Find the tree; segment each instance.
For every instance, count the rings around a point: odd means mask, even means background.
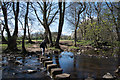
[[[116,27],[116,31],[119,43],[120,41],[120,13],[119,15],[120,11],[120,2],[117,3],[118,6],[115,6],[113,2],[113,5],[110,1],[109,5],[106,1],[106,3],[111,12],[112,18],[113,21]],[[116,12],[115,10],[117,9],[117,17],[116,16],[114,13]]]
[[[25,48],[25,42],[24,42],[26,35],[26,27],[28,24],[28,20],[27,16],[28,18],[29,6],[29,2],[27,2],[27,7],[25,17],[25,18],[24,31],[24,35],[22,39],[22,52],[25,53],[27,52]]]
[[[60,9],[59,18],[59,24],[58,33],[55,45],[56,48],[60,48],[59,43],[60,38],[61,34],[64,21],[65,8],[65,2],[63,2],[63,10],[62,7],[62,2],[59,2],[59,11]]]
[[[0,24],[2,26],[0,27],[1,29],[0,28],[1,31],[2,43],[7,43],[7,41],[4,36],[5,24],[3,23]],[[3,29],[2,27],[3,24]]]
[[[13,50],[11,51],[18,50],[17,47],[17,43],[16,43],[18,32],[18,22],[19,8],[19,2],[16,3],[15,2],[10,3],[8,2],[9,3],[5,2],[0,3],[2,4],[1,7],[2,5],[3,17],[4,15],[5,28],[7,33],[8,41],[8,45],[7,50]],[[8,9],[7,8],[10,4],[10,7],[12,3],[12,7],[15,19],[15,28],[13,34],[14,35],[11,35],[9,30],[8,23],[7,13],[8,15],[7,11]],[[15,5],[16,4],[16,8],[15,10]]]
[[[68,21],[74,26],[75,26],[74,33],[74,38],[75,48],[77,45],[76,46],[77,39],[77,31],[78,25],[80,21],[79,22],[80,16],[80,15],[84,10],[85,12],[86,6],[85,2],[83,3],[80,2],[78,3],[73,2],[71,6],[70,5],[70,9],[69,12],[70,10],[69,14],[70,18],[69,19],[67,18]],[[73,20],[74,20],[74,21],[73,22]]]
[[[33,5],[33,3],[31,3],[32,8],[33,8],[35,13],[38,20],[43,26],[45,30],[45,38],[48,39],[49,39],[50,45],[51,46],[53,46],[52,37],[51,32],[49,27],[54,21],[56,14],[57,16],[58,10],[54,11],[52,11],[56,9],[54,6],[52,9],[53,3],[51,2],[40,2],[42,3],[37,2],[38,6],[39,5],[41,12],[43,16],[42,19],[43,17],[43,21],[41,20],[37,13],[37,11]],[[52,15],[51,16],[51,14],[52,14]]]

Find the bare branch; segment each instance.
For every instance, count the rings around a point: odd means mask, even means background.
[[[31,5],[32,9],[33,8],[37,18],[42,25],[43,25],[43,23],[38,16],[36,9],[34,8],[32,4]]]
[[[53,20],[58,12],[58,10],[57,10],[51,20],[48,24],[49,26],[53,21]]]
[[[37,2],[39,5],[42,11],[43,11],[43,9],[40,3],[38,2]]]

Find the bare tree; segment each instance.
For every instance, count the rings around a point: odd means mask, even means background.
[[[60,40],[61,32],[62,32],[63,23],[64,23],[64,14],[65,14],[65,2],[62,3],[62,2],[59,2],[59,10],[60,10],[60,13],[59,13],[59,28],[58,28],[58,35],[57,35],[57,39],[56,40],[55,46],[56,48],[60,48],[60,46],[59,46],[59,40]],[[62,4],[64,5],[62,6]],[[63,7],[63,8],[62,8]]]
[[[17,48],[17,43],[16,43],[18,31],[18,22],[19,8],[19,2],[15,3],[15,2],[11,3],[7,2],[9,3],[5,2],[0,3],[2,4],[1,7],[2,5],[3,17],[4,15],[5,28],[7,33],[8,39],[8,45],[7,50],[13,50],[11,51],[15,50],[19,50]],[[10,4],[10,8],[12,4],[12,6],[15,19],[15,28],[13,34],[14,35],[11,35],[9,29],[8,24],[8,20],[7,15],[8,17],[7,11],[8,9],[7,8]],[[16,8],[15,10],[15,5],[16,3]]]
[[[79,22],[80,16],[80,15],[84,10],[85,12],[86,7],[86,3],[84,2],[85,3],[78,2],[80,3],[74,3],[76,2],[72,3],[71,7],[70,5],[70,10],[69,14],[70,18],[69,19],[67,18],[68,21],[74,26],[75,26],[74,33],[74,38],[75,46],[78,46],[76,45],[77,39],[77,31],[78,25],[80,21]]]
[[[43,17],[43,22],[41,19],[38,15],[37,11],[33,5],[33,3],[31,3],[32,8],[33,8],[35,13],[38,20],[43,26],[45,30],[45,38],[48,38],[50,43],[50,46],[53,46],[52,37],[51,32],[49,27],[54,21],[56,14],[57,16],[58,10],[54,11],[52,11],[56,9],[56,7],[53,7],[52,9],[53,3],[51,2],[40,2],[42,3],[38,2],[36,3],[39,5],[41,12],[43,16],[42,19]],[[52,15],[51,16],[51,14],[52,14]]]
[[[2,40],[2,43],[7,43],[7,41],[4,36],[5,25],[1,20],[2,23],[0,25],[1,27],[0,27]],[[3,26],[4,27],[2,27],[2,26]]]
[[[25,42],[24,42],[26,35],[26,27],[28,24],[28,20],[27,16],[28,18],[29,6],[29,2],[27,2],[27,7],[25,16],[25,20],[24,31],[24,35],[22,39],[22,52],[25,53],[27,52],[25,48]]]

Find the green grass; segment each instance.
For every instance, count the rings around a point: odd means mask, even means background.
[[[18,44],[17,46],[19,50],[20,49],[21,51],[22,47],[22,44]],[[25,46],[27,49],[30,45],[31,46],[33,45],[29,43],[26,44],[25,42]]]
[[[7,44],[0,44],[0,48],[1,46],[3,51],[4,50],[7,48]],[[22,44],[18,44],[17,46],[19,50],[20,49],[21,51],[22,47]],[[32,44],[28,43],[30,44],[25,44],[25,46],[26,48],[30,46],[32,46]]]
[[[71,47],[68,48],[72,49],[81,49],[79,47],[71,46]]]
[[[93,42],[94,41],[85,40],[81,40],[76,43],[82,45],[83,45],[83,46],[92,44]]]
[[[75,41],[73,40],[59,40],[62,41]]]

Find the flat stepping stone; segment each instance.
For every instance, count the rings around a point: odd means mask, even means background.
[[[57,64],[49,64],[48,66],[47,64],[47,69],[50,73],[51,71],[51,69],[56,68],[57,68]]]
[[[70,74],[64,73],[63,74],[59,74],[55,76],[55,80],[70,80]]]
[[[44,59],[42,59],[42,61],[43,65],[45,61],[49,61],[53,59],[47,58]]]
[[[47,69],[47,65],[52,64],[53,64],[53,61],[46,61],[45,60],[44,65]]]
[[[41,57],[40,59],[41,63],[43,59],[46,59],[46,57]]]
[[[63,69],[59,68],[54,68],[52,69],[51,70],[51,76],[54,77],[56,76],[54,75],[62,74]]]

